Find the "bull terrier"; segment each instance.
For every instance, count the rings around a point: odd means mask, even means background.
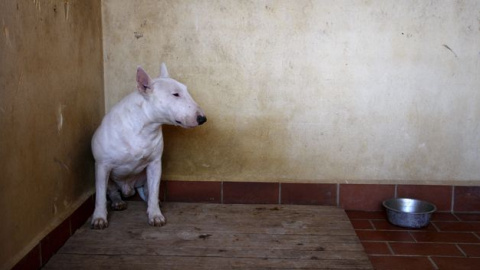
[[[135,195],[135,188],[139,188],[139,193],[147,202],[147,209],[148,223],[153,226],[161,226],[167,223],[159,207],[159,192],[161,172],[161,158],[164,146],[162,131],[162,125],[167,124],[190,128],[201,125],[207,121],[205,114],[192,98],[187,90],[186,86],[170,77],[165,64],[162,63],[159,77],[152,80],[142,68],[138,66],[136,76],[137,86],[136,90],[124,98],[106,114],[92,139],[92,150],[95,160],[96,197],[95,208],[91,223],[92,229],[103,229],[108,226],[107,215],[107,193],[110,199],[112,210],[121,210],[126,209],[127,205],[121,198]],[[143,196],[142,187],[145,193]]]

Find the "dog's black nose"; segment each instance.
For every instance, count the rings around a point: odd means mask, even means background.
[[[197,121],[198,125],[201,125],[207,121],[207,118],[205,116],[199,115],[197,117]]]

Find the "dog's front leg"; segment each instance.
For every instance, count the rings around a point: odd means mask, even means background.
[[[107,204],[106,197],[108,180],[109,178],[110,168],[104,164],[100,164],[96,163],[95,166],[96,190],[96,195],[95,208],[94,213],[92,218],[91,227],[94,229],[103,229],[108,226],[107,215]]]
[[[165,217],[163,216],[159,207],[159,194],[161,171],[161,160],[159,159],[150,163],[147,168],[147,174],[148,196],[148,203],[147,212],[149,224],[153,226],[163,226],[166,222]]]

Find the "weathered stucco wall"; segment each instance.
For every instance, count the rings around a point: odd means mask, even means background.
[[[166,62],[173,77],[185,83],[208,115],[208,124],[193,130],[166,128],[166,149],[164,157],[164,178],[176,180],[272,181],[315,182],[479,184],[480,171],[480,1],[397,1],[393,0],[349,1],[223,1],[197,0],[169,1],[147,0],[103,0],[104,48],[107,110],[135,87],[135,68],[141,64],[152,75],[158,74],[160,61]]]
[[[93,162],[90,149],[90,139],[104,112],[102,39],[101,16],[101,3],[95,0],[59,0],[41,1],[24,0],[12,1],[0,1],[0,194],[0,269],[8,269],[29,251],[35,244],[68,215],[93,192],[94,185]]]

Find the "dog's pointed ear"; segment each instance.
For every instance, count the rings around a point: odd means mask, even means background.
[[[169,74],[166,66],[164,62],[163,64],[162,62],[160,70],[160,76],[158,77],[163,78],[169,78]]]
[[[137,87],[138,91],[142,94],[150,93],[152,91],[151,89],[152,81],[148,74],[144,71],[142,67],[138,66],[137,69],[136,79],[137,83]]]

